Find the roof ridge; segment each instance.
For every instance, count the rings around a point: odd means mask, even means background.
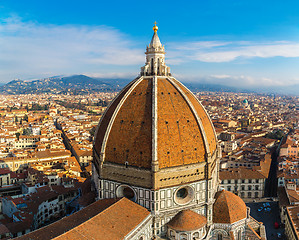
[[[79,226],[83,224],[85,224],[93,220],[93,218],[101,214],[107,210],[108,209],[109,209],[117,203],[121,201],[124,198],[126,197],[124,197],[118,200],[114,203],[110,205],[110,206],[106,208],[102,211],[92,217],[87,220],[76,226],[71,229],[70,229],[62,234],[55,237],[54,239],[55,239],[62,236],[67,234],[72,231],[74,231],[79,232],[75,229]]]
[[[223,194],[225,198],[226,203],[225,206],[227,209],[229,214],[228,215],[229,220],[230,224],[232,221],[231,217],[231,213],[232,209],[231,208],[230,209],[228,205],[229,203],[228,199],[227,196],[228,198],[227,194]],[[229,191],[225,191],[224,189],[224,193],[228,192]]]

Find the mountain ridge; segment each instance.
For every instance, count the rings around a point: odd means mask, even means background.
[[[101,91],[119,91],[133,79],[121,78],[93,78],[80,74],[82,75],[62,76],[56,76],[32,80],[13,80],[3,85],[0,85],[0,93],[5,94],[51,93],[70,93],[77,94]],[[246,88],[236,87],[218,84],[198,82],[194,82],[182,81],[192,92],[200,91],[223,92],[230,92],[255,93],[272,94],[299,95],[299,85],[280,87],[275,86],[255,88]]]

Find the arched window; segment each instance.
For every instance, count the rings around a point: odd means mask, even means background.
[[[160,75],[160,60],[158,57],[157,62],[157,75]]]
[[[181,233],[180,236],[180,240],[187,240],[188,238],[187,234],[183,233]]]
[[[199,232],[195,232],[194,234],[193,232],[193,238],[191,239],[199,239]]]
[[[126,185],[122,185],[118,187],[116,191],[116,195],[118,198],[125,197],[131,200],[132,201],[136,201],[137,197],[134,190],[130,187]]]
[[[237,240],[241,240],[242,232],[240,229],[238,232]]]
[[[151,59],[151,75],[155,74],[154,73],[154,61],[152,57]]]
[[[175,237],[175,231],[171,230],[170,231],[170,237],[173,238]]]
[[[217,240],[223,240],[223,237],[221,233],[218,233],[217,236]]]

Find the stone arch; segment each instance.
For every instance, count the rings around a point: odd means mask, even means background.
[[[213,231],[212,235],[217,237],[218,234],[221,234],[222,236],[227,237],[228,235],[228,234],[225,230],[221,229],[217,229],[213,230]]]
[[[115,191],[116,191],[115,193],[116,197],[121,198],[121,197],[125,197],[131,200],[132,201],[136,202],[137,200],[137,195],[135,189],[128,185],[121,185],[117,187]]]
[[[188,234],[186,233],[180,233],[179,236],[179,240],[188,240]]]
[[[241,226],[237,228],[235,232],[236,234],[235,235],[237,240],[242,240],[242,237],[245,231],[245,227]]]
[[[199,239],[200,235],[198,231],[194,232],[192,235],[192,239]]]
[[[144,235],[140,235],[142,236],[139,236],[138,240],[145,240],[145,236]]]

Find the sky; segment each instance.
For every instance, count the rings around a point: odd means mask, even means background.
[[[118,1],[38,0],[0,0],[0,82],[4,83],[16,79],[29,80],[57,76],[64,76],[76,74],[83,74],[93,77],[115,78],[116,77],[133,78],[138,75],[145,61],[145,48],[149,43],[153,34],[153,23],[157,21],[159,37],[166,50],[166,64],[171,67],[171,73],[181,81],[205,82],[240,87],[289,86],[299,84],[299,1],[295,0],[286,1],[276,0],[250,0],[168,1]]]

